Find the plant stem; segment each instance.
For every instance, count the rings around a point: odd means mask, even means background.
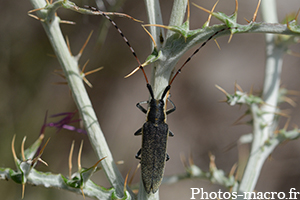
[[[276,36],[273,34],[266,34],[266,58],[265,77],[263,91],[263,99],[265,103],[260,109],[256,104],[252,105],[251,109],[253,117],[253,140],[249,159],[242,179],[239,188],[239,193],[250,192],[254,191],[255,187],[263,165],[268,156],[279,143],[269,146],[265,146],[268,139],[273,137],[275,129],[277,126],[277,121],[275,118],[275,114],[278,110],[277,105],[282,65],[282,57],[285,52],[285,47],[282,45],[276,45],[275,42]],[[277,19],[276,2],[273,0],[264,0],[261,5],[262,15],[265,22],[277,23]]]
[[[156,99],[160,99],[162,94],[162,93],[169,83],[169,80],[176,64],[178,60],[173,60],[176,62],[170,62],[169,61],[170,65],[165,65],[165,59],[169,59],[168,58],[168,56],[164,57],[166,58],[155,63],[155,67],[152,68],[152,84],[154,95]],[[186,10],[187,2],[187,0],[175,0],[173,4],[172,13],[171,13],[169,26],[178,26],[182,25]],[[171,36],[174,35],[174,32],[168,29],[166,38],[165,38],[163,46],[165,46]]]
[[[74,100],[81,115],[86,129],[91,143],[96,154],[99,159],[106,157],[101,163],[102,166],[113,188],[115,187],[116,195],[121,198],[124,194],[123,188],[124,180],[115,163],[104,136],[89,98],[83,83],[82,78],[79,72],[77,59],[70,54],[59,25],[60,19],[55,15],[44,17],[40,11],[38,11],[37,14],[39,18],[45,19],[42,24],[48,37],[60,64],[64,72],[73,96]],[[35,9],[45,7],[47,3],[43,0],[30,0]],[[46,12],[43,9],[42,12]],[[133,198],[133,194],[131,193],[131,194]]]

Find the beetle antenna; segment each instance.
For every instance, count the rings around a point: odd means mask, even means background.
[[[149,91],[150,95],[152,99],[156,99],[154,98],[154,94],[151,86],[147,81],[147,87]]]
[[[229,27],[225,27],[227,28],[224,28],[218,31],[213,34],[204,42],[197,48],[194,52],[183,64],[177,71],[171,80],[169,84],[170,86],[176,77],[181,71],[184,66],[191,60],[194,55],[198,53],[198,52],[202,47],[206,45],[206,43],[210,41],[213,37],[226,30],[232,29]]]
[[[162,95],[161,100],[163,100],[169,90],[170,90],[171,86],[170,83],[165,89]]]

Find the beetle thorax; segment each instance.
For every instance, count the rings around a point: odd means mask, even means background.
[[[147,117],[147,121],[149,121],[156,124],[163,123],[165,122],[165,112],[164,107],[165,105],[163,100],[161,100],[151,99],[149,106]]]

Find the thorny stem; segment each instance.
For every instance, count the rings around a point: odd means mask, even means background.
[[[64,72],[70,88],[71,88],[74,100],[83,119],[90,141],[99,159],[106,157],[101,163],[102,166],[112,186],[115,188],[116,194],[118,197],[122,197],[124,194],[123,188],[124,180],[117,167],[114,161],[103,134],[89,98],[84,86],[83,82],[78,70],[78,64],[76,58],[71,55],[69,51],[59,26],[59,18],[53,14],[52,16],[47,16],[46,21],[42,22],[42,24],[49,38],[50,42],[53,47],[55,53]],[[45,7],[47,3],[43,0],[30,0],[35,9]],[[45,11],[36,12],[40,18],[44,18],[43,17],[41,12],[45,13]]]
[[[148,18],[149,24],[163,24],[162,17],[159,0],[144,0],[145,2]],[[161,39],[164,40],[165,38],[164,32],[163,28],[156,27],[154,26],[149,26],[150,32],[153,37],[153,38],[157,45],[157,47],[159,50],[162,44]],[[152,51],[154,47],[152,41],[151,42],[151,49]]]
[[[260,109],[255,105],[252,106],[253,124],[253,140],[249,159],[242,179],[239,188],[239,193],[247,192],[251,192],[254,190],[263,165],[265,161],[274,148],[278,145],[278,143],[264,148],[266,142],[270,137],[274,136],[274,132],[278,122],[275,119],[275,114],[277,110],[277,104],[282,64],[282,57],[285,52],[285,46],[280,46],[275,44],[276,35],[272,34],[266,34],[266,58],[265,77],[263,91],[263,99],[265,103]],[[265,22],[276,23],[278,22],[277,17],[276,2],[273,0],[263,0],[261,6],[262,15]],[[257,112],[267,113],[259,117]]]
[[[169,65],[165,65],[164,59],[160,62],[156,62],[153,64],[152,71],[151,84],[153,89],[154,95],[157,99],[161,98],[162,93],[166,87],[169,83],[169,79],[177,61],[169,63]],[[187,0],[175,0],[173,4],[172,12],[171,14],[169,26],[178,26],[182,25],[186,10],[187,2]],[[167,35],[164,39],[164,43],[161,45],[163,46],[165,45],[167,41],[174,33],[173,31],[167,30]],[[156,43],[160,43],[159,37],[158,36]],[[162,15],[156,14],[157,16],[161,16]],[[152,23],[151,20],[150,23]],[[160,50],[159,48],[158,51]]]

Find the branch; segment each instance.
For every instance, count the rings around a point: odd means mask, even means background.
[[[270,138],[274,137],[274,133],[278,123],[274,114],[280,112],[277,106],[279,97],[280,80],[282,68],[282,58],[287,49],[287,46],[282,44],[276,44],[276,40],[277,36],[273,34],[266,34],[266,57],[265,78],[262,97],[265,103],[260,108],[255,104],[251,105],[251,110],[253,118],[253,142],[252,142],[250,155],[239,187],[239,193],[248,192],[252,192],[255,188],[258,179],[263,165],[265,161],[275,148],[280,142],[280,140],[276,140],[266,146],[265,144]],[[262,1],[261,10],[264,21],[272,23],[277,23],[278,21],[277,17],[276,2],[272,0]],[[265,113],[262,116],[261,113]]]
[[[65,6],[63,7],[79,11],[84,11],[87,9],[75,9],[78,8],[74,3],[65,0],[57,1],[53,4],[48,4],[43,0],[30,0],[35,9],[45,8],[36,12],[43,26],[52,46],[58,60],[63,70],[69,86],[72,92],[72,95],[83,120],[86,129],[93,148],[99,159],[106,157],[106,159],[101,162],[101,164],[106,174],[108,179],[112,186],[116,191],[116,195],[121,198],[124,194],[123,188],[124,180],[115,163],[104,136],[95,113],[94,110],[83,83],[83,78],[78,69],[78,58],[71,55],[68,49],[68,47],[65,41],[59,25],[60,21],[60,18],[56,16],[55,11],[60,7]],[[134,197],[133,193],[130,194]]]

